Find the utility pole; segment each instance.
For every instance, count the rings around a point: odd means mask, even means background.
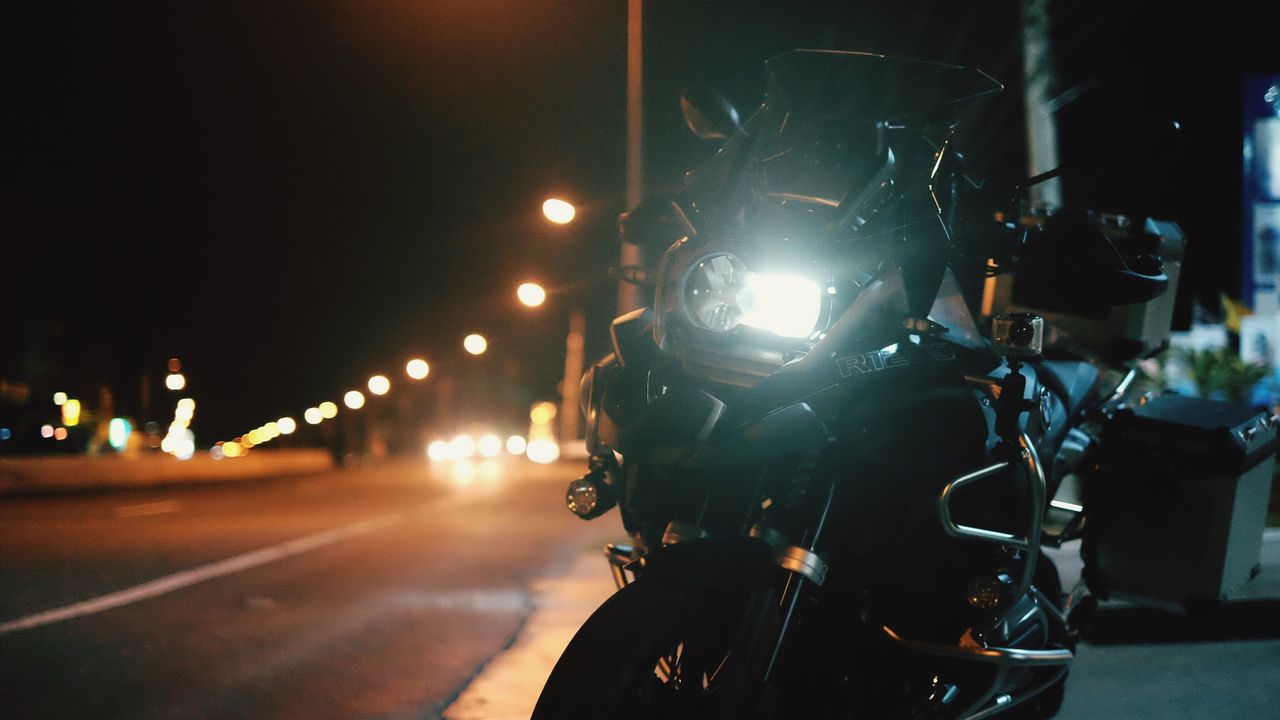
[[[560,425],[560,443],[568,443],[576,440],[580,425],[580,380],[583,374],[585,339],[585,316],[580,310],[573,310],[570,316],[568,333],[566,339],[566,353],[562,386],[562,401],[559,413]]]
[[[1023,51],[1024,108],[1026,127],[1028,155],[1028,174],[1033,177],[1059,166],[1056,118],[1050,111],[1051,94],[1055,89],[1055,77],[1050,36],[1050,0],[1021,0],[1021,11]],[[1063,202],[1060,180],[1055,178],[1030,188],[1030,198],[1034,206],[1061,207]]]
[[[643,0],[628,0],[627,29],[627,140],[626,171],[626,211],[632,210],[641,202],[643,194],[643,80],[642,74],[643,10]],[[640,295],[638,286],[620,280],[618,291],[618,310],[620,314],[640,307]],[[639,248],[634,244],[622,241],[620,253],[620,266],[639,265],[640,257]]]

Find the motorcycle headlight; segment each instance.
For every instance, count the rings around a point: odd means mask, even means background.
[[[694,324],[710,331],[726,332],[742,325],[764,330],[786,338],[806,338],[816,330],[822,311],[822,292],[817,282],[801,276],[779,273],[752,272],[734,255],[723,253],[705,257],[693,266],[685,280],[682,298],[685,310]]]

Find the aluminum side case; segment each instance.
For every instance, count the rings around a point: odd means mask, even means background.
[[[1178,611],[1198,603],[1227,600],[1257,573],[1277,446],[1277,430],[1268,413],[1224,402],[1164,394],[1140,406],[1119,410],[1102,432],[1102,471],[1088,480],[1084,491],[1088,517],[1085,536],[1086,579],[1095,594]]]

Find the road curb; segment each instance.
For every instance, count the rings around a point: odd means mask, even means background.
[[[528,720],[544,683],[556,661],[575,633],[588,617],[616,588],[599,551],[583,553],[563,574],[536,580],[531,587],[534,609],[510,647],[493,658],[462,691],[441,716],[446,720]]]

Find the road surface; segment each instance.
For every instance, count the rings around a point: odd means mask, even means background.
[[[555,572],[617,533],[616,523],[583,523],[563,509],[563,487],[577,467],[566,464],[543,467],[522,462],[435,468],[423,462],[207,488],[0,500],[0,690],[6,718],[188,718],[416,718],[437,716],[483,664],[511,642],[531,609],[530,581]]]

